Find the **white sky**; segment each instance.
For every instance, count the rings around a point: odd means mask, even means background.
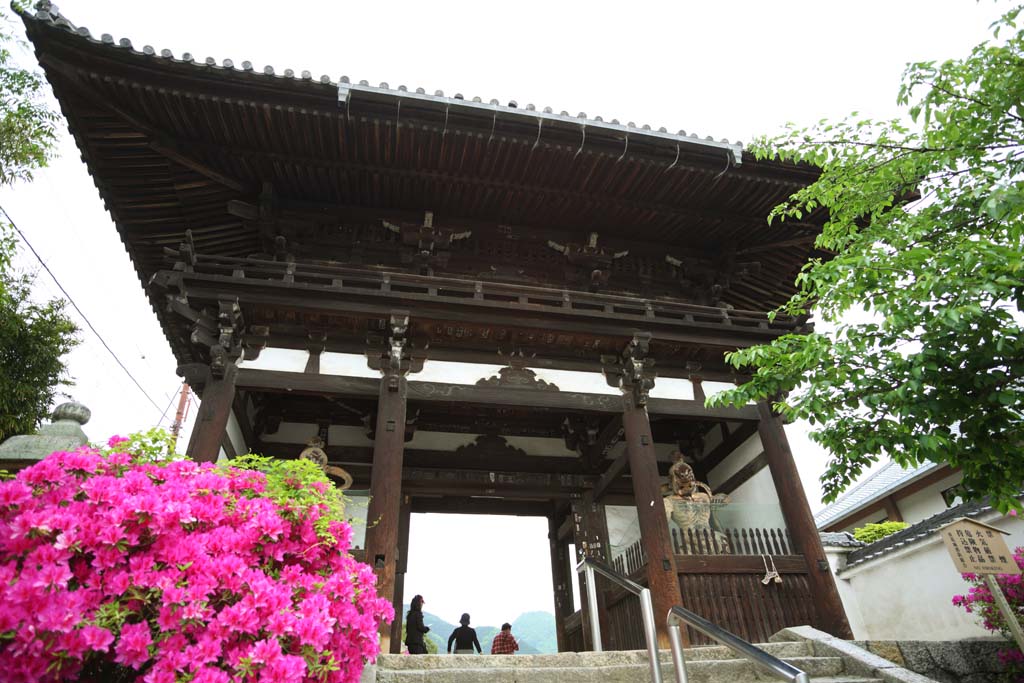
[[[223,59],[311,72],[428,89],[554,108],[734,140],[776,131],[786,121],[809,124],[823,117],[840,117],[854,110],[875,118],[897,116],[895,97],[905,62],[961,56],[988,35],[987,27],[1008,4],[967,0],[933,0],[646,2],[437,2],[317,3],[103,0],[63,0],[60,10],[76,24],[159,49]],[[87,432],[95,439],[155,426],[179,385],[174,361],[122,246],[74,145],[64,133],[59,158],[31,184],[0,190],[0,201],[90,319],[160,408],[155,408],[129,380],[91,333],[85,329],[69,363],[77,385],[67,391],[94,410]],[[406,593],[427,595],[428,609],[451,621],[468,609],[478,625],[496,625],[531,609],[552,609],[545,522],[478,518],[414,516]],[[794,425],[788,432],[813,509],[820,508],[817,479],[825,461]],[[35,281],[42,296],[59,294],[45,273]]]

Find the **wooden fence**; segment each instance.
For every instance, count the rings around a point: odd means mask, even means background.
[[[805,558],[797,550],[788,532],[777,528],[728,529],[717,534],[672,528],[672,538],[684,606],[751,642],[766,642],[771,635],[784,627],[815,623],[814,605],[811,597]],[[631,594],[602,581],[598,588],[605,590],[607,611],[604,626],[606,630],[603,638],[606,650],[641,649],[645,647],[638,600]],[[613,568],[645,586],[647,581],[645,571],[646,560],[641,543],[637,541],[612,560]],[[688,628],[691,645],[710,644],[709,639]],[[763,582],[767,570],[774,563],[782,581]]]

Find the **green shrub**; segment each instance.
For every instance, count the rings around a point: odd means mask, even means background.
[[[906,522],[891,522],[887,521],[885,522],[868,524],[853,531],[854,537],[859,541],[869,544],[906,528],[909,526]]]

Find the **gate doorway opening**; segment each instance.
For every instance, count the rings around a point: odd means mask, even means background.
[[[404,581],[403,618],[413,595],[424,596],[424,623],[432,629],[426,637],[438,645],[438,652],[445,653],[448,639],[463,613],[469,613],[484,654],[489,654],[491,641],[503,623],[511,623],[522,654],[556,653],[558,649],[555,625],[551,563],[548,537],[549,527],[547,517],[476,514],[413,513],[410,517],[407,569]]]

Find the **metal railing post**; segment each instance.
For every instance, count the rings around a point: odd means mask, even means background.
[[[672,659],[675,675],[675,679],[676,683],[687,683],[688,679],[685,664],[685,659],[680,627],[681,626],[669,617],[668,624],[668,634],[670,642]]]
[[[652,683],[662,683],[662,675],[660,666],[657,634],[655,625],[653,605],[650,590],[646,588],[639,595],[646,642],[652,679]]]
[[[676,668],[676,683],[685,683],[686,677],[680,630],[680,624],[684,623],[713,640],[750,660],[757,666],[784,680],[794,683],[809,683],[809,676],[805,672],[757,647],[710,621],[680,606],[674,606],[668,611],[667,622],[672,650],[673,662]]]
[[[591,630],[593,651],[598,652],[602,652],[602,643],[598,611],[595,572],[588,563],[585,567],[585,578],[589,609],[588,614]]]

